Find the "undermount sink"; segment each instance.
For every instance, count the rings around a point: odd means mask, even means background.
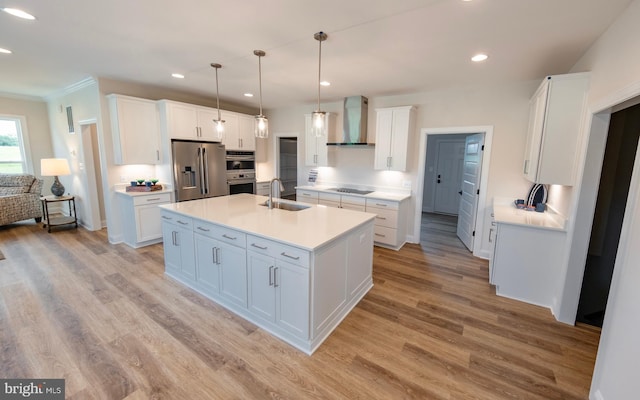
[[[310,206],[299,204],[293,203],[289,203],[274,201],[273,204],[273,208],[290,211],[299,211],[305,209],[310,208]],[[268,201],[259,204],[262,206],[268,206]]]

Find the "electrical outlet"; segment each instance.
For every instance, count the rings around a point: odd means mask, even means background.
[[[403,188],[407,189],[411,189],[411,181],[409,180],[403,180],[402,185]]]

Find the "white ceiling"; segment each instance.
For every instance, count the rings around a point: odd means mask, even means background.
[[[386,0],[233,0],[184,0],[172,2],[155,0],[107,0],[103,1],[69,0],[0,0],[0,6],[21,8],[35,15],[38,20],[25,22],[0,11],[0,47],[11,49],[13,54],[0,54],[0,93],[45,97],[90,76],[143,83],[215,98],[215,72],[209,63],[216,62],[224,66],[219,72],[220,99],[243,105],[258,106],[258,96],[251,99],[242,96],[246,91],[258,94],[258,59],[252,51],[260,48],[268,53],[262,60],[263,106],[267,108],[315,102],[317,97],[318,42],[312,37],[315,32],[326,31],[329,37],[322,47],[322,77],[333,84],[328,88],[322,88],[322,101],[334,101],[350,95],[381,96],[480,84],[539,79],[548,74],[566,73],[632,0]],[[470,56],[483,51],[491,57],[482,64],[471,63]],[[180,81],[169,75],[175,71],[187,77]]]

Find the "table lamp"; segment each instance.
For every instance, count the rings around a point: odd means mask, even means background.
[[[61,183],[58,178],[58,176],[70,174],[70,169],[69,164],[67,159],[57,158],[50,158],[46,159],[41,159],[41,176],[54,176],[54,182],[51,187],[51,193],[58,197],[63,196],[65,189]]]

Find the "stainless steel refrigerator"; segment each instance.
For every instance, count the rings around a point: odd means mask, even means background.
[[[178,202],[182,201],[227,195],[229,194],[226,178],[226,155],[225,146],[219,143],[194,141],[172,140],[173,170],[174,178],[175,198]]]

